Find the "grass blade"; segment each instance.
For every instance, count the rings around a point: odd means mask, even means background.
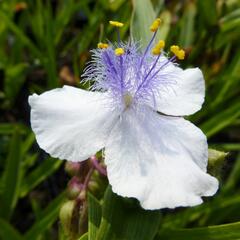
[[[165,240],[184,240],[188,239],[195,240],[201,240],[205,239],[210,240],[239,240],[240,238],[240,222],[236,222],[236,223],[227,224],[215,226],[211,226],[202,228],[184,229],[165,229],[160,232],[159,237],[156,238],[156,240],[164,239]]]
[[[60,167],[63,162],[64,161],[54,159],[50,157],[46,159],[45,159],[43,163],[38,166],[37,168],[24,178],[24,179],[21,186],[20,195],[22,197],[26,196],[29,192],[30,191],[39,184],[56,171]]]
[[[97,199],[92,195],[89,192],[88,195],[88,213],[89,219],[88,223],[89,233],[89,240],[95,240],[97,235],[97,231],[99,227],[101,220],[101,206]]]
[[[130,27],[131,35],[135,41],[141,41],[141,45],[143,48],[146,47],[150,40],[152,35],[152,33],[149,29],[152,23],[156,16],[152,4],[150,0],[133,0],[133,10],[131,22],[131,29]]]
[[[42,218],[37,221],[29,230],[24,236],[24,240],[28,240],[37,239],[39,235],[40,235],[43,233],[57,220],[60,208],[65,197],[65,192],[63,192],[63,193],[57,196],[42,213]]]
[[[23,240],[23,238],[17,230],[13,228],[10,224],[3,219],[0,219],[0,238],[4,240],[4,239],[15,240]]]
[[[3,203],[1,207],[1,216],[4,218],[9,219],[16,204],[18,197],[20,184],[21,168],[21,142],[19,133],[17,129],[16,129],[11,141],[5,169],[4,173],[3,182],[3,190],[4,194],[2,195],[2,199]]]
[[[113,193],[109,186],[105,194],[104,201],[102,218],[99,230],[97,236],[96,240],[111,240],[116,239],[137,240],[149,240],[153,239],[156,233],[160,223],[160,211],[147,211],[138,206],[136,206],[136,202],[132,203],[130,199],[125,199]]]

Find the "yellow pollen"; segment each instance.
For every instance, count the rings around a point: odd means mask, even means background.
[[[102,42],[98,43],[97,47],[101,49],[105,49],[108,48],[109,45],[105,43],[100,43]]]
[[[156,32],[160,25],[162,21],[160,18],[158,18],[155,20],[154,21],[150,27],[150,29],[152,32]]]
[[[156,45],[156,47],[161,48],[161,49],[165,47],[165,41],[164,40],[160,40]]]
[[[170,47],[170,51],[176,55],[178,54],[176,53],[178,53],[180,49],[179,50],[179,46],[175,45],[173,45]]]
[[[183,60],[185,57],[185,51],[182,49],[178,51],[176,55],[178,59]]]
[[[116,21],[109,21],[109,24],[116,27],[122,27],[125,25],[123,23]]]
[[[164,47],[165,47],[165,41],[164,40],[160,40],[155,46],[152,50],[152,54],[155,55],[159,55]]]
[[[124,54],[125,52],[123,48],[116,48],[115,51],[115,55],[120,56]]]
[[[157,47],[154,47],[152,50],[152,54],[155,55],[159,55],[160,54],[162,49]]]

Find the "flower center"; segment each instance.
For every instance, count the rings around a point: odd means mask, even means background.
[[[123,97],[124,102],[127,109],[132,103],[133,97],[132,96],[129,92],[126,92]]]

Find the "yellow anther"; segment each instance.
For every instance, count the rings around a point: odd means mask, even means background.
[[[155,20],[154,21],[150,27],[150,29],[152,32],[156,32],[160,25],[162,21],[160,18],[158,18]]]
[[[173,45],[170,47],[170,51],[176,55],[177,55],[177,54],[179,51],[179,46],[175,45]]]
[[[161,48],[155,47],[152,49],[152,54],[155,55],[159,55],[161,52]]]
[[[156,47],[160,48],[161,49],[165,47],[165,41],[164,40],[160,40],[156,45]]]
[[[164,47],[165,45],[165,41],[161,40],[155,45],[155,46],[152,50],[152,54],[155,55],[159,55]]]
[[[108,48],[109,45],[105,43],[100,43],[102,42],[98,43],[97,47],[101,49],[105,49]]]
[[[120,56],[124,54],[125,52],[123,48],[118,48],[116,49],[115,50],[115,55]]]
[[[125,25],[123,23],[116,21],[109,21],[109,24],[116,27],[122,27]]]
[[[178,51],[176,55],[178,59],[183,60],[185,57],[185,51],[182,49]]]

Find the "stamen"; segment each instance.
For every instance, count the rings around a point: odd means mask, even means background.
[[[146,48],[140,63],[140,68],[139,66],[140,70],[143,63],[144,59],[150,48],[156,36],[157,32],[154,32],[154,33],[149,43]]]
[[[161,24],[162,20],[159,18],[157,18],[152,24],[150,27],[150,29],[153,33],[154,31],[154,33],[149,43],[146,48],[140,63],[140,67],[139,68],[141,69],[144,59],[146,56],[146,55],[148,52],[156,36],[157,32],[158,29]]]
[[[115,50],[115,54],[116,56],[120,56],[124,54],[125,52],[123,48],[116,48]]]
[[[170,63],[174,63],[176,58],[176,56],[171,57],[169,60],[168,60],[161,66],[160,67],[151,77],[153,78],[166,66]]]
[[[177,55],[177,53],[179,50],[180,49],[179,46],[175,45],[173,45],[170,47],[170,51],[176,55]]]
[[[150,74],[156,66],[157,63],[161,55],[159,53],[158,56],[155,61],[151,68],[147,74],[144,78],[140,85],[138,87],[136,93],[138,92],[145,83],[147,80]]]
[[[119,27],[117,28],[122,27],[125,25],[123,23],[116,21],[109,21],[109,24],[115,27]]]
[[[156,32],[158,29],[162,21],[160,18],[158,18],[155,20],[154,21],[150,27],[150,29],[152,32]]]
[[[170,50],[173,54],[174,52],[174,54],[178,59],[183,60],[185,57],[185,51],[184,50],[179,48],[180,47],[176,45],[172,45],[170,48]]]
[[[120,33],[119,28],[124,26],[124,24],[120,22],[116,21],[109,21],[109,24],[117,28],[117,36],[119,46],[120,44]]]
[[[185,57],[185,51],[182,49],[178,51],[177,55],[178,59],[183,60]]]
[[[155,46],[152,51],[152,52],[154,55],[158,55],[158,56],[151,68],[147,74],[144,78],[140,85],[139,86],[137,90],[137,93],[139,89],[144,85],[148,78],[151,73],[156,66],[158,61],[159,60],[162,49],[165,47],[165,42],[164,40],[160,40]]]
[[[102,42],[98,43],[97,47],[101,49],[105,49],[108,48],[109,45],[105,43],[100,43]]]
[[[152,50],[152,54],[155,55],[159,55],[161,52],[163,47],[164,49],[165,45],[165,41],[164,40],[160,40],[155,46]]]

